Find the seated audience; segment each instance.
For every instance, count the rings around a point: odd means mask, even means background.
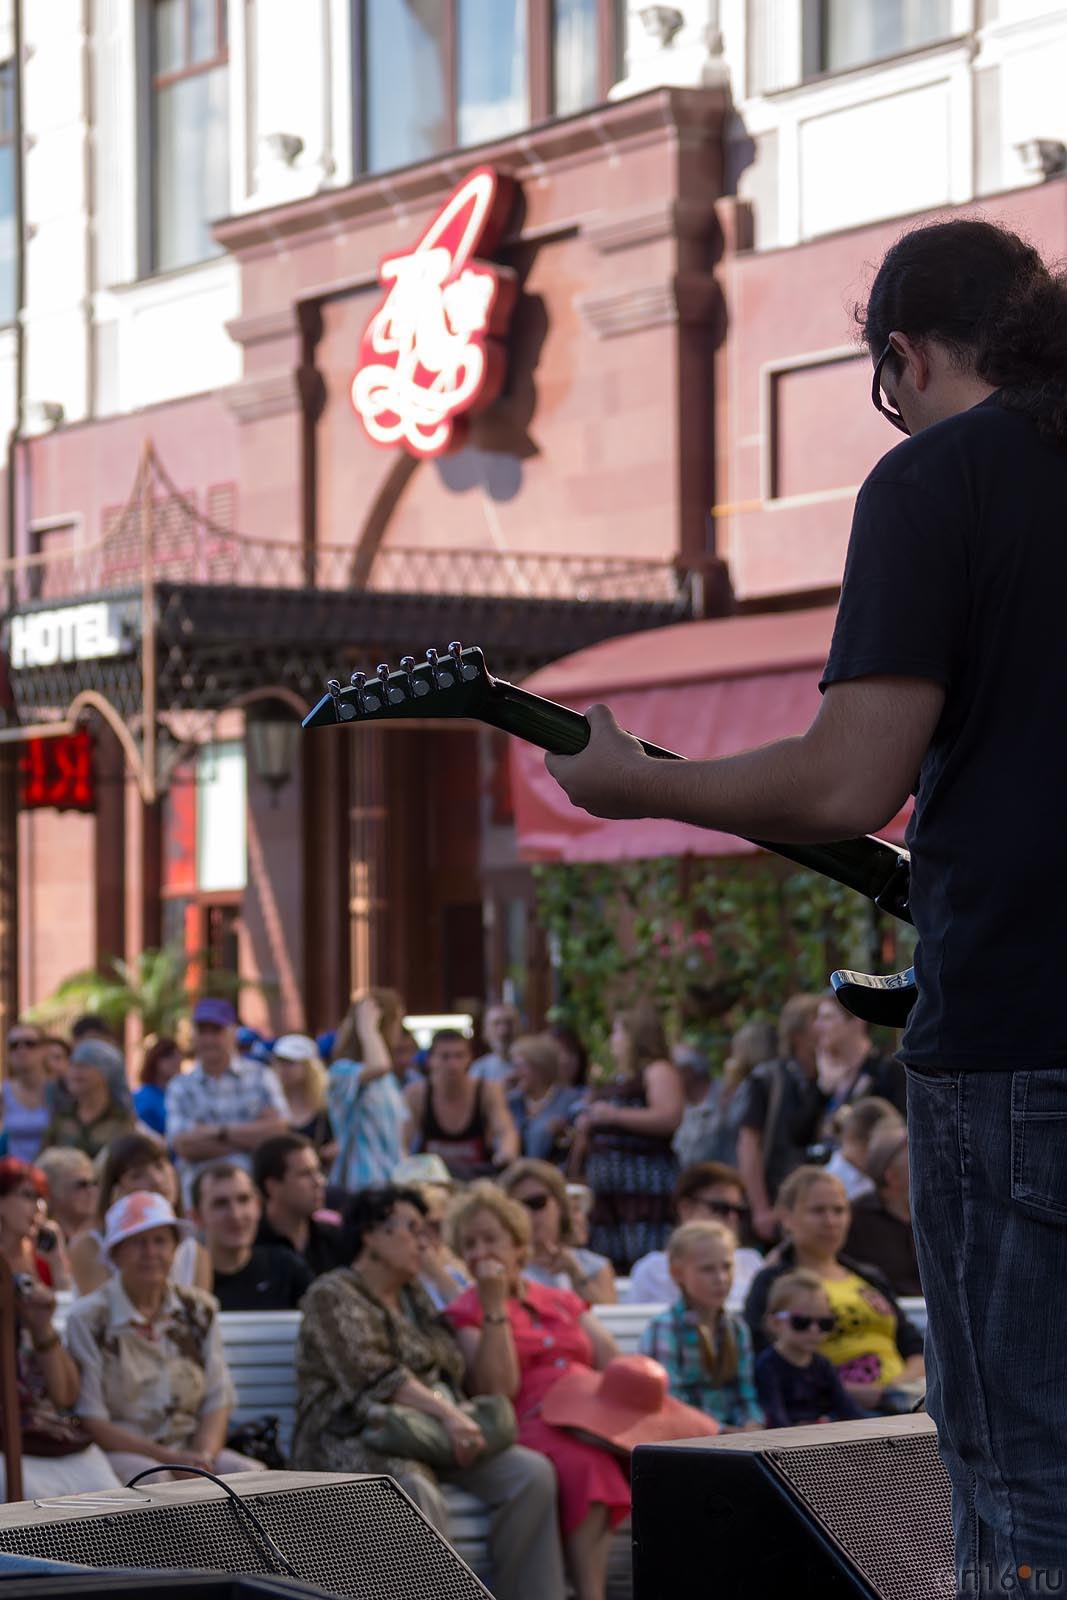
[[[44,1036],[36,1024],[18,1020],[10,1028],[7,1036],[5,1074],[1,1085],[3,1134],[6,1155],[27,1163],[33,1162],[39,1153],[51,1116],[50,1081],[46,1066]]]
[[[63,1147],[52,1147],[42,1153],[38,1165],[48,1181],[48,1215],[58,1227],[62,1245],[67,1248],[95,1225],[99,1191],[99,1183],[93,1164],[82,1151]]]
[[[875,1267],[857,1262],[843,1252],[850,1225],[850,1206],[842,1184],[818,1166],[802,1166],[794,1171],[779,1190],[779,1213],[785,1239],[752,1283],[744,1311],[758,1350],[766,1344],[765,1317],[770,1287],[777,1278],[798,1267],[813,1271],[822,1283],[835,1319],[835,1330],[821,1346],[852,1399],[864,1409],[890,1412],[910,1409],[924,1391],[923,1336],[899,1309],[889,1285]]]
[[[866,1154],[866,1169],[873,1183],[873,1192],[854,1202],[846,1250],[855,1259],[870,1262],[881,1271],[897,1297],[916,1297],[922,1294],[910,1208],[908,1141],[907,1129],[903,1122],[894,1119],[877,1125]]]
[[[193,1217],[199,1227],[213,1266],[212,1290],[222,1311],[295,1310],[314,1277],[305,1262],[292,1250],[280,1245],[266,1246],[255,1243],[261,1212],[260,1197],[247,1172],[225,1159],[200,1170],[193,1182]]]
[[[472,1280],[464,1265],[452,1250],[445,1234],[445,1220],[456,1191],[456,1185],[440,1157],[429,1153],[405,1157],[394,1170],[393,1181],[398,1187],[413,1187],[422,1197],[426,1213],[421,1235],[422,1266],[419,1280],[436,1309],[442,1309],[472,1284]]]
[[[198,1000],[193,1011],[196,1058],[190,1071],[172,1079],[166,1089],[167,1138],[176,1155],[184,1200],[189,1201],[194,1173],[210,1162],[226,1156],[251,1171],[251,1153],[268,1137],[285,1129],[289,1110],[276,1076],[268,1067],[236,1053],[237,1016],[230,1001],[209,997]]]
[[[672,1307],[656,1315],[640,1335],[639,1351],[659,1362],[667,1370],[670,1393],[680,1401],[715,1418],[724,1432],[760,1429],[765,1424],[755,1388],[752,1340],[744,1320],[725,1309],[732,1282],[736,1239],[732,1231],[720,1222],[694,1221],[683,1224],[671,1235],[667,1250],[670,1272],[680,1294]]]
[[[516,1080],[516,1067],[513,1054],[513,1046],[521,1027],[521,1019],[515,1006],[505,1001],[487,1007],[484,1015],[482,1031],[489,1050],[471,1063],[470,1074],[473,1079],[501,1083],[507,1093],[514,1085]]]
[[[736,1244],[747,1215],[744,1192],[738,1170],[718,1162],[702,1162],[682,1171],[674,1188],[673,1208],[679,1224],[703,1220],[720,1222],[732,1231]],[[667,1251],[655,1250],[634,1264],[624,1299],[627,1303],[672,1304],[679,1296],[678,1282],[671,1271]],[[763,1259],[758,1252],[749,1248],[736,1248],[734,1258],[731,1304],[741,1307],[753,1278],[763,1265]]]
[[[140,1086],[133,1094],[134,1108],[142,1123],[161,1138],[166,1132],[166,1087],[182,1071],[182,1053],[174,1038],[164,1036],[157,1039],[145,1053],[140,1072]]]
[[[540,1406],[551,1387],[574,1366],[602,1369],[618,1353],[613,1340],[581,1299],[570,1290],[546,1287],[525,1276],[532,1236],[530,1212],[487,1182],[478,1182],[461,1198],[450,1220],[453,1241],[477,1284],[449,1306],[444,1317],[458,1332],[471,1393],[507,1395],[514,1403],[521,1443],[549,1458],[558,1476],[560,1524],[572,1582],[579,1600],[604,1600],[606,1564],[611,1530],[630,1514],[628,1471],[615,1453],[542,1420]]]
[[[680,1075],[670,1059],[663,1028],[654,1007],[644,1004],[616,1013],[609,1041],[618,1072],[612,1083],[592,1097],[577,1119],[574,1166],[584,1158],[584,1179],[596,1196],[591,1222],[591,1246],[611,1259],[616,1272],[628,1272],[634,1260],[651,1250],[663,1247],[669,1234],[672,1193],[679,1169],[670,1143],[683,1115],[684,1099]]]
[[[507,1104],[519,1134],[522,1153],[528,1157],[543,1160],[556,1160],[565,1155],[566,1143],[576,1114],[584,1100],[584,1092],[577,1087],[565,1085],[560,1081],[560,1049],[550,1034],[522,1035],[511,1045],[511,1059],[517,1087],[507,1096]]]
[[[92,1160],[115,1139],[134,1130],[136,1125],[126,1081],[124,1060],[116,1046],[96,1037],[80,1039],[74,1046],[64,1076],[62,1100],[57,1100],[42,1138],[42,1148],[57,1146],[80,1149]]]
[[[69,1414],[79,1397],[79,1374],[54,1327],[55,1295],[40,1278],[35,1264],[35,1235],[47,1186],[42,1171],[11,1156],[0,1159],[0,1256],[23,1283],[15,1299],[16,1387],[22,1448],[23,1495],[27,1498],[78,1493],[118,1487],[118,1479],[80,1422]],[[5,1464],[0,1454],[0,1502],[6,1497]]]
[[[353,1003],[334,1038],[328,1081],[328,1110],[338,1149],[330,1175],[332,1183],[352,1193],[364,1187],[385,1184],[405,1151],[409,1135],[409,1113],[393,1067],[392,1051],[399,1038],[405,1008],[399,995],[390,989],[373,989]]]
[[[103,1253],[116,1272],[102,1287],[72,1305],[67,1322],[66,1340],[82,1374],[76,1409],[92,1439],[106,1452],[114,1470],[124,1482],[139,1471],[163,1463],[178,1470],[189,1465],[224,1474],[259,1469],[259,1464],[225,1448],[228,1420],[236,1396],[225,1362],[215,1300],[204,1291],[175,1284],[170,1275],[179,1238],[191,1231],[161,1195],[138,1191],[121,1197],[106,1214]]]
[[[500,1180],[501,1189],[528,1211],[532,1231],[530,1251],[523,1268],[525,1278],[550,1287],[572,1290],[589,1305],[617,1302],[614,1271],[606,1258],[574,1242],[565,1180],[558,1168],[545,1161],[521,1160],[505,1171]]]
[[[414,1150],[440,1155],[454,1178],[465,1181],[511,1163],[519,1157],[519,1135],[507,1107],[502,1084],[494,1079],[475,1080],[470,1074],[473,1047],[457,1030],[443,1029],[434,1036],[427,1059],[427,1078],[404,1091],[411,1117]]]
[[[304,1034],[286,1034],[276,1040],[272,1048],[272,1063],[280,1082],[288,1105],[290,1129],[308,1139],[314,1147],[324,1169],[329,1170],[338,1153],[338,1145],[334,1137],[327,1106],[327,1073],[314,1040]]]
[[[352,1264],[318,1278],[306,1295],[296,1357],[298,1400],[290,1464],[297,1470],[386,1473],[396,1478],[445,1537],[450,1533],[447,1509],[432,1468],[406,1456],[381,1456],[363,1437],[389,1406],[409,1408],[439,1421],[452,1445],[456,1465],[440,1475],[486,1502],[490,1512],[490,1548],[497,1600],[562,1600],[563,1586],[553,1476],[547,1461],[516,1445],[489,1455],[483,1433],[461,1403],[464,1361],[459,1348],[418,1284],[424,1205],[416,1191],[390,1186],[362,1191],[353,1198],[347,1220],[355,1250]]]
[[[264,1141],[253,1155],[253,1177],[263,1202],[263,1212],[255,1242],[260,1246],[290,1248],[306,1263],[313,1277],[346,1263],[350,1255],[338,1227],[315,1216],[325,1205],[326,1183],[316,1151],[310,1141],[298,1133],[281,1133]]]
[[[673,1142],[675,1152],[682,1165],[711,1160],[736,1165],[738,1134],[741,1117],[745,1109],[744,1083],[755,1068],[775,1055],[775,1030],[769,1022],[753,1020],[742,1025],[733,1035],[721,1077],[709,1083],[710,1064],[698,1052],[684,1048],[675,1050],[674,1055],[685,1088],[687,1105]]]
[[[778,1278],[771,1286],[767,1304],[766,1333],[772,1344],[761,1352],[756,1362],[756,1385],[768,1428],[860,1419],[867,1415],[844,1390],[835,1368],[820,1350],[837,1324],[821,1279],[814,1273],[798,1269]]]
[[[808,1160],[807,1149],[816,1141],[826,1101],[818,1082],[815,1022],[820,1003],[817,996],[800,994],[787,999],[778,1018],[778,1056],[757,1066],[745,1080],[738,1110],[737,1161],[751,1211],[753,1232],[758,1239],[769,1244],[778,1238],[778,1220],[773,1206],[781,1183],[794,1168]]]
[[[857,1201],[861,1196],[873,1193],[874,1186],[866,1169],[868,1149],[874,1132],[886,1122],[898,1131],[905,1126],[903,1118],[892,1104],[879,1096],[868,1096],[845,1107],[839,1112],[835,1124],[839,1145],[824,1168],[827,1173],[840,1179],[851,1202]]]
[[[181,1211],[177,1174],[162,1142],[148,1133],[132,1133],[121,1136],[108,1147],[100,1172],[97,1217],[98,1227],[102,1229],[108,1212],[115,1201],[127,1194],[142,1191],[162,1195],[179,1216]],[[114,1268],[101,1252],[97,1233],[84,1232],[72,1245],[71,1266],[78,1293],[87,1294],[106,1283]],[[211,1290],[212,1266],[206,1250],[191,1236],[186,1236],[178,1245],[171,1273],[172,1280],[180,1286]]]

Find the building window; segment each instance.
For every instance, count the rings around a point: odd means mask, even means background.
[[[951,35],[953,0],[817,0],[817,4],[808,6],[809,17],[815,23],[805,51],[808,74],[843,71],[924,46]]]
[[[12,324],[16,315],[16,277],[17,257],[16,200],[15,196],[17,148],[15,122],[15,93],[14,62],[9,60],[0,64],[0,324]]]
[[[378,172],[432,158],[444,152],[506,136],[553,115],[567,115],[602,101],[619,75],[619,45],[625,8],[616,0],[354,0],[361,115],[356,170]]]
[[[553,109],[558,116],[571,114],[596,103],[599,98],[600,65],[598,31],[598,0],[553,0]]]
[[[154,271],[177,269],[206,259],[221,252],[210,233],[210,223],[229,212],[228,54],[226,24],[226,0],[153,0],[151,12],[151,168],[152,214],[151,265]]]

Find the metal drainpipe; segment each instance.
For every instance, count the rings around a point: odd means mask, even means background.
[[[15,233],[15,418],[6,443],[6,523],[5,554],[10,559],[16,555],[18,498],[16,478],[25,398],[25,245],[22,0],[13,0],[13,65],[15,160],[13,192]],[[19,952],[17,815],[18,781],[18,746],[7,742],[0,746],[0,1027],[5,1031],[17,1015]],[[3,593],[3,609],[9,613],[18,602],[10,569]]]

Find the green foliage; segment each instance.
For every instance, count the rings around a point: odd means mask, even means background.
[[[552,1019],[570,1024],[589,1045],[602,1070],[608,1063],[606,1044],[613,1010],[647,998],[660,1008],[672,1040],[683,1037],[720,1057],[731,1032],[749,1018],[774,1018],[789,994],[823,990],[832,969],[841,966],[883,971],[897,953],[884,937],[884,921],[864,897],[819,875],[789,869],[766,857],[725,860],[680,860],[671,857],[609,865],[552,865],[535,868],[538,907],[560,986]]]
[[[188,1014],[192,1002],[188,982],[191,967],[203,967],[204,952],[189,955],[177,945],[143,951],[135,963],[113,958],[104,971],[84,971],[69,976],[28,1015],[32,1020],[49,1027],[63,1026],[82,1013],[93,1013],[118,1031],[129,1014],[140,1016],[145,1035],[173,1035],[181,1017]],[[246,982],[227,972],[201,970],[196,992],[235,999]]]

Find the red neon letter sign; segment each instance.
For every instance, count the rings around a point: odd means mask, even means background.
[[[387,447],[401,442],[415,456],[433,457],[459,447],[468,428],[468,415],[489,405],[499,394],[507,367],[501,340],[516,300],[516,280],[512,271],[475,257],[490,254],[500,240],[513,205],[516,186],[512,180],[488,168],[478,168],[465,179],[411,251],[382,260],[378,277],[388,292],[364,331],[351,388],[352,404],[372,442]]]

